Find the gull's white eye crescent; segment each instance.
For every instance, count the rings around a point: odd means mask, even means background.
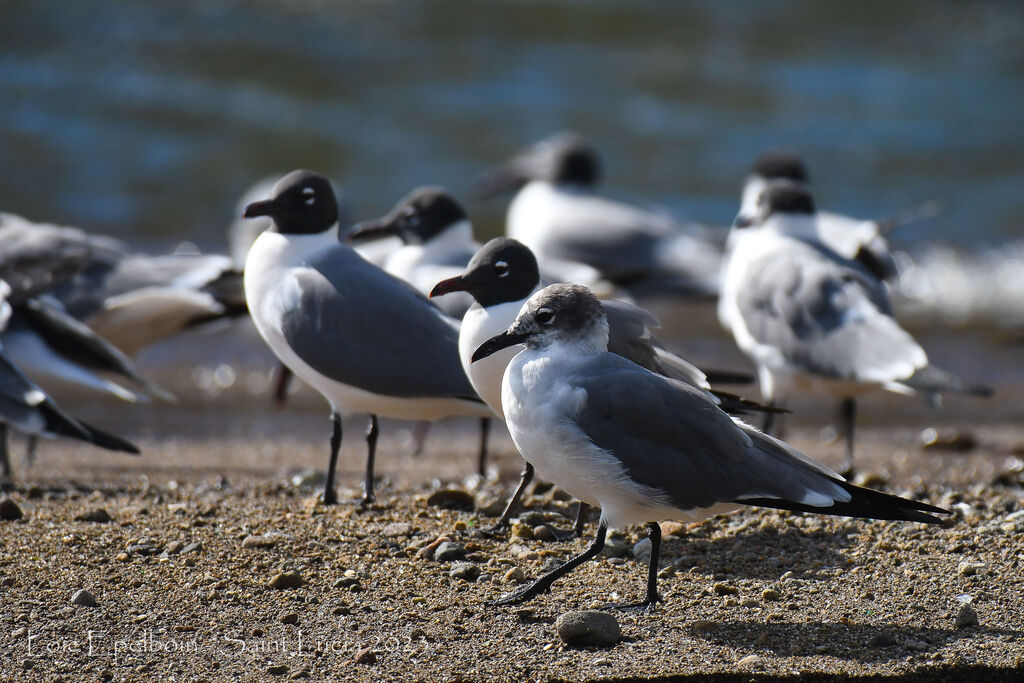
[[[307,187],[302,190],[302,194],[305,199],[305,204],[310,206],[315,203],[315,190],[311,187]]]
[[[494,265],[494,272],[500,277],[507,277],[509,274],[509,266],[507,262],[503,261],[497,261]]]

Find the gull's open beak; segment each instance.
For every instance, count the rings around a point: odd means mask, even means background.
[[[454,292],[466,291],[466,283],[462,276],[457,276],[437,283],[428,294],[428,298],[432,298],[436,296],[440,296]]]
[[[275,207],[273,199],[258,201],[248,204],[242,214],[242,218],[249,219],[262,216],[272,216]]]
[[[491,355],[503,349],[519,344],[524,343],[531,335],[528,333],[511,333],[507,331],[490,339],[479,346],[473,354],[471,358],[471,362],[475,362]]]

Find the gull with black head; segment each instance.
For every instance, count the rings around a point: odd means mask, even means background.
[[[333,188],[325,177],[303,169],[285,175],[275,186],[272,197],[246,206],[244,217],[270,216],[274,226],[258,236],[245,261],[245,292],[254,324],[273,352],[294,374],[320,392],[331,405],[332,433],[324,501],[336,503],[334,483],[338,452],[342,437],[341,413],[370,413],[364,503],[374,499],[373,474],[378,429],[377,416],[411,420],[429,420],[458,415],[489,416],[492,412],[475,394],[461,367],[458,355],[458,321],[443,313],[412,287],[365,260],[338,238],[338,210]]]
[[[657,575],[661,536],[658,520],[698,519],[746,505],[856,517],[941,523],[942,508],[851,485],[839,475],[783,443],[724,413],[703,390],[654,373],[608,350],[608,321],[600,302],[584,286],[560,284],[547,287],[531,297],[508,330],[484,343],[472,356],[475,362],[520,343],[527,346],[509,364],[502,383],[502,404],[510,433],[521,454],[543,475],[576,498],[601,508],[601,519],[594,543],[584,552],[525,587],[499,599],[496,604],[524,602],[549,589],[553,582],[601,552],[608,528],[646,522],[652,543],[645,598],[627,607],[650,607],[659,601]]]
[[[637,293],[669,293],[698,296],[712,295],[717,293],[721,245],[697,224],[680,222],[665,214],[608,198],[597,190],[602,171],[598,154],[591,143],[575,133],[560,133],[537,143],[479,181],[477,191],[484,196],[518,190],[507,211],[506,234],[531,247],[545,272],[559,273],[561,264],[568,262],[585,264],[597,270],[604,279]],[[580,278],[565,274],[561,281],[584,282]]]
[[[819,239],[818,218],[813,199],[807,189],[787,183],[776,183],[761,190],[756,218],[736,224],[730,234],[718,308],[719,321],[734,335],[737,345],[756,363],[763,400],[773,404],[796,394],[823,394],[839,400],[842,425],[846,440],[846,472],[853,470],[856,398],[877,389],[935,397],[944,392],[986,396],[992,392],[986,387],[969,384],[930,364],[923,348],[895,321],[885,285],[862,264],[839,255]],[[766,432],[772,427],[769,413]]]

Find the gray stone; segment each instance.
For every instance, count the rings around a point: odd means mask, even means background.
[[[410,536],[412,533],[412,524],[405,522],[392,522],[385,526],[382,531],[382,535],[387,538],[401,537]]]
[[[287,674],[289,670],[289,666],[281,664],[283,665],[271,665],[266,668],[266,673],[272,675],[277,676],[281,676]]]
[[[632,547],[623,540],[619,538],[607,538],[603,548],[601,554],[608,557],[626,557],[631,555]]]
[[[15,521],[22,518],[24,514],[22,510],[18,504],[8,498],[4,498],[0,503],[0,520],[9,521]]]
[[[475,500],[473,496],[464,490],[456,489],[443,489],[435,492],[428,497],[427,502],[428,506],[439,507],[449,509],[459,509],[471,511],[475,508]]]
[[[459,560],[465,557],[466,551],[463,545],[455,542],[446,541],[439,544],[435,550],[434,559],[439,562],[449,562]]]
[[[300,575],[295,571],[286,571],[278,574],[272,578],[268,584],[270,588],[281,590],[298,588],[302,586],[304,582]]]
[[[164,550],[167,555],[174,555],[179,553],[184,548],[184,544],[180,541],[173,541],[168,543]]]
[[[955,624],[957,628],[963,628],[977,625],[979,624],[978,615],[975,609],[970,604],[964,604],[959,611],[957,615]]]
[[[202,542],[194,542],[188,544],[181,550],[181,554],[187,554],[197,552],[203,548]]]
[[[650,560],[652,552],[652,541],[648,538],[644,538],[639,541],[633,546],[632,553],[635,560],[641,563],[647,564]]]
[[[481,572],[478,566],[470,562],[455,562],[452,566],[449,574],[452,578],[456,578],[471,582],[475,581],[479,577]]]
[[[113,520],[105,508],[97,508],[81,513],[73,519],[77,521],[96,523],[107,523]]]
[[[276,540],[271,537],[259,535],[249,535],[243,540],[242,545],[243,548],[249,548],[266,549],[273,548],[276,544]]]
[[[621,630],[615,617],[607,612],[595,611],[572,611],[560,615],[557,619],[555,625],[558,634],[562,641],[571,647],[585,647],[589,646],[604,647],[610,647],[618,642],[621,636]]]
[[[82,589],[73,594],[70,602],[74,605],[88,607],[97,607],[98,604],[94,595],[87,590]]]

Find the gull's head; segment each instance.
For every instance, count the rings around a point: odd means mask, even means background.
[[[750,217],[738,216],[730,233],[730,242],[735,243],[742,235],[765,230],[795,237],[817,239],[816,210],[813,197],[807,188],[787,181],[774,181],[766,185],[758,196],[754,214]]]
[[[248,204],[242,214],[242,218],[269,217],[274,221],[274,229],[283,234],[314,234],[321,233],[331,228],[337,223],[339,214],[336,195],[330,183],[324,176],[308,170],[296,170],[284,176],[275,184],[270,198]]]
[[[588,140],[573,132],[561,132],[536,143],[501,166],[481,176],[476,183],[475,192],[479,197],[489,197],[516,190],[532,180],[545,181],[554,184],[593,187],[601,180],[600,158],[595,148]]]
[[[736,222],[751,221],[756,217],[758,197],[769,184],[782,181],[798,185],[809,185],[810,179],[806,165],[799,155],[789,150],[769,150],[760,155],[755,161],[748,175],[742,193],[741,206]]]
[[[472,258],[463,274],[438,283],[430,293],[430,297],[438,296],[457,291],[466,291],[483,307],[522,300],[528,297],[538,285],[540,278],[537,260],[530,249],[516,240],[504,237],[492,239],[481,247]]]
[[[377,219],[356,224],[348,234],[349,239],[372,238],[397,234],[405,244],[425,244],[452,226],[468,220],[467,214],[459,202],[444,187],[426,186],[417,188],[401,199],[387,215]]]
[[[572,346],[581,355],[606,351],[608,339],[608,323],[603,307],[600,302],[587,287],[575,284],[562,283],[549,286],[537,292],[527,300],[516,319],[507,331],[485,342],[474,353],[472,358],[474,362],[515,344],[525,344],[528,348],[537,349],[547,348],[555,344]]]

